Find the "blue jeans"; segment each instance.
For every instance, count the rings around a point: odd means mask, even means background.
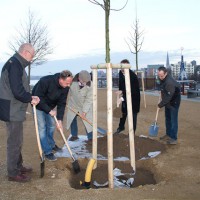
[[[79,136],[78,135],[78,131],[77,120],[77,116],[75,116],[72,122],[70,127],[71,129],[71,135],[75,137]],[[91,138],[92,140],[92,132],[90,132],[88,133],[86,129],[87,136],[89,141]]]
[[[178,126],[178,117],[179,105],[174,105],[176,106],[172,106],[169,108],[165,107],[165,120],[166,130],[166,134],[171,138],[175,140],[177,140]]]
[[[52,149],[55,145],[55,142],[53,136],[55,129],[55,122],[53,117],[49,114],[47,114],[43,111],[37,110],[37,117],[39,133],[41,144],[44,154],[47,155],[51,153],[52,153]]]

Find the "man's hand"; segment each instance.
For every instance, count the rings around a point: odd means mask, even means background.
[[[39,97],[37,96],[32,96],[32,99],[31,104],[33,105],[37,105],[40,101]]]
[[[86,114],[87,113],[83,112],[82,111],[81,116],[83,119],[86,119]]]
[[[59,131],[61,129],[63,132],[63,124],[61,120],[58,120],[58,124],[57,122],[56,126]]]
[[[122,91],[120,90],[115,92],[117,95],[117,107],[119,107],[119,106],[123,100],[122,95]]]
[[[48,113],[53,117],[57,115],[57,114],[56,110],[52,110]]]
[[[119,90],[115,92],[117,95],[121,95],[123,93],[121,92],[123,91]]]

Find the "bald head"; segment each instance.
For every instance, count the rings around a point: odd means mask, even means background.
[[[31,61],[32,61],[35,54],[35,51],[33,46],[29,43],[26,43],[22,44],[19,48],[18,53],[25,59],[30,62]]]

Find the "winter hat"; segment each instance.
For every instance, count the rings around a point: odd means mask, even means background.
[[[83,70],[79,72],[79,77],[82,81],[86,83],[90,81],[91,81],[91,76],[89,72],[85,70]]]

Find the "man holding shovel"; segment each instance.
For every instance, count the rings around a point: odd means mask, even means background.
[[[70,127],[71,129],[71,135],[72,135],[69,139],[69,141],[74,141],[78,139],[77,115],[73,110],[74,110],[78,113],[82,120],[86,130],[87,136],[89,141],[92,141],[92,132],[93,128],[92,127],[89,123],[84,120],[85,118],[92,122],[92,116],[93,100],[93,96],[92,94],[93,90],[91,78],[91,74],[87,71],[85,70],[81,70],[74,78],[72,84],[70,88],[68,99],[67,123],[67,131]]]
[[[2,69],[0,83],[0,120],[5,121],[6,125],[7,133],[7,162],[8,180],[18,182],[27,182],[32,179],[26,174],[32,172],[32,168],[23,166],[23,162],[22,153],[21,154],[23,143],[23,122],[26,118],[26,111],[29,103],[36,105],[39,103],[40,99],[36,96],[31,96],[31,93],[29,91],[29,85],[25,69],[30,63],[35,55],[35,51],[33,45],[26,43],[21,45],[19,49],[5,64]]]
[[[65,70],[60,73],[55,74],[42,77],[34,87],[31,93],[40,97],[40,103],[36,107],[36,112],[38,124],[38,129],[42,148],[46,159],[50,161],[54,161],[57,160],[53,152],[62,151],[55,143],[53,135],[55,130],[55,123],[54,116],[57,116],[58,121],[59,125],[58,129],[59,128],[63,129],[62,123],[65,109],[66,105],[66,101],[68,93],[72,80],[72,74],[69,70]]]
[[[169,73],[168,75],[167,69],[164,67],[159,67],[158,70],[158,76],[160,80],[161,97],[162,99],[160,103],[158,105],[159,108],[165,107],[165,117],[166,133],[164,136],[160,137],[160,140],[165,141],[166,144],[170,144],[173,145],[177,144],[178,123],[178,113],[180,105],[181,99],[180,85],[179,84]]]

